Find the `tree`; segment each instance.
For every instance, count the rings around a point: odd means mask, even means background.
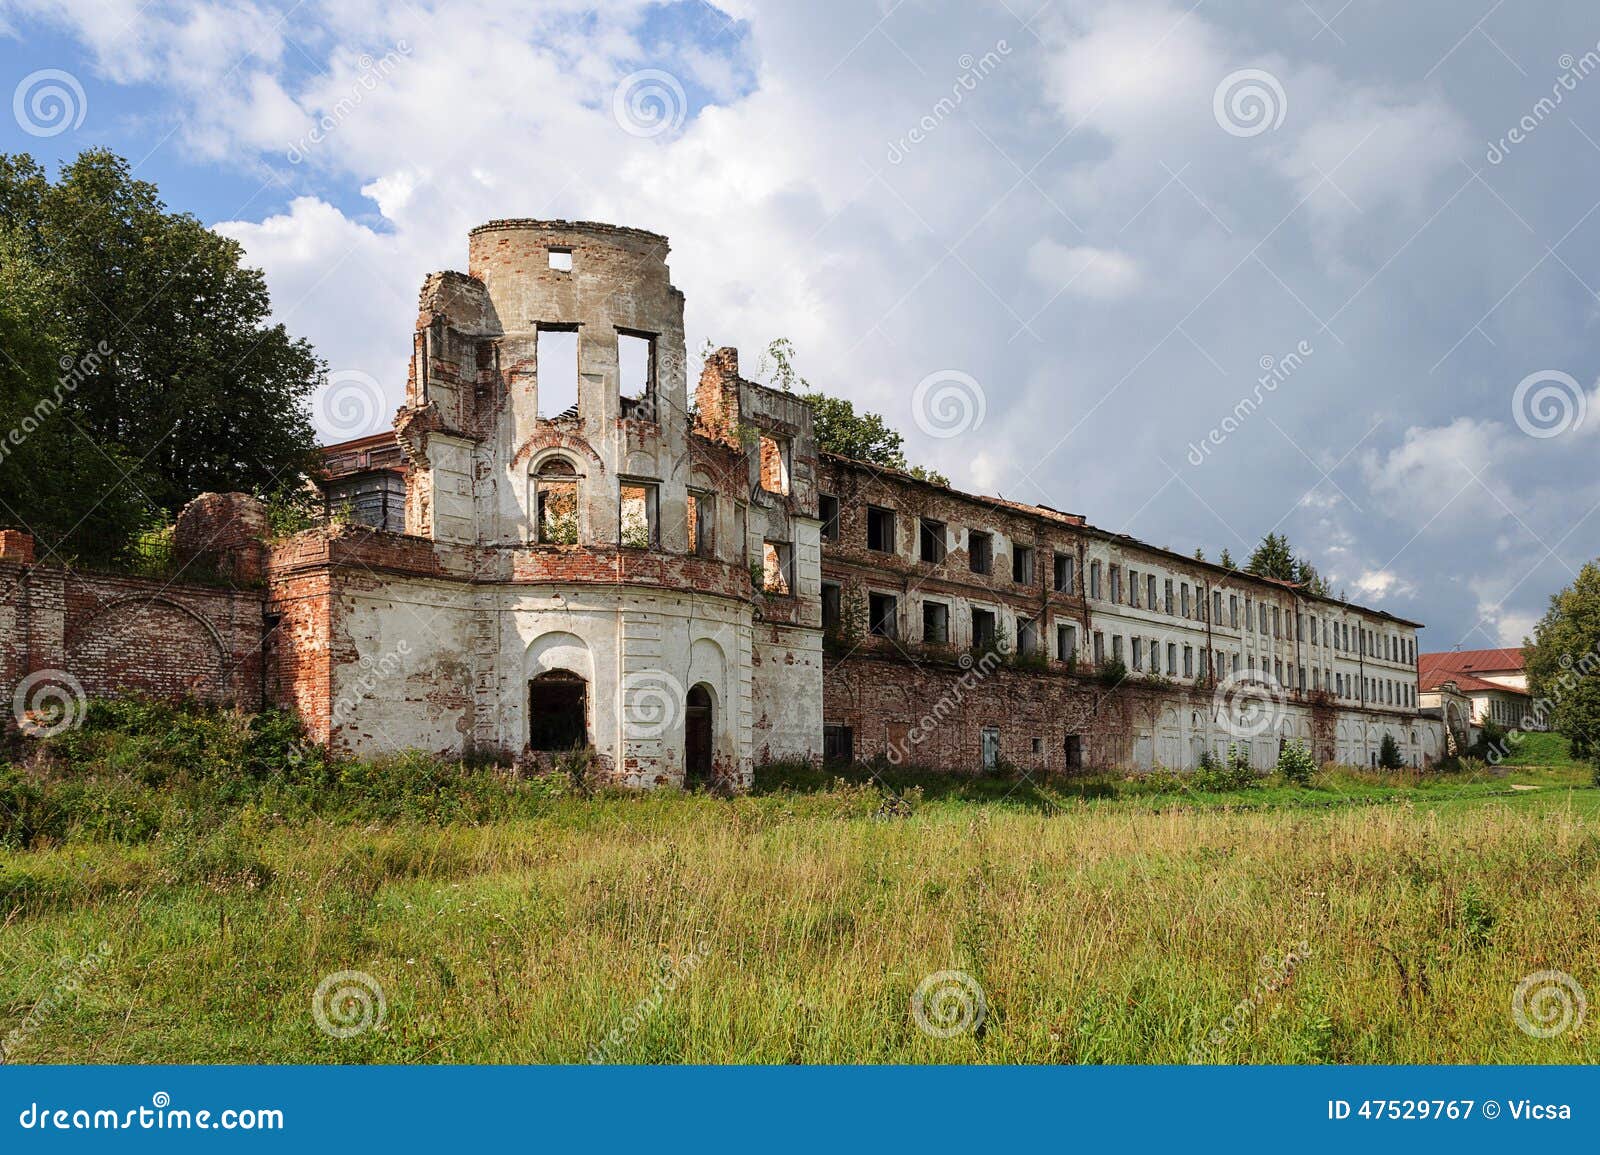
[[[1194,553],[1194,559],[1201,562],[1205,562],[1206,560],[1205,554],[1203,548],[1197,547]]]
[[[1236,568],[1234,562],[1228,549],[1224,547],[1221,552],[1219,560],[1219,564],[1226,569],[1233,570]]]
[[[1403,761],[1397,741],[1392,735],[1385,733],[1381,739],[1378,760],[1379,767],[1386,770],[1397,770],[1402,768]]]
[[[1572,584],[1551,597],[1549,608],[1536,626],[1533,639],[1525,639],[1523,649],[1535,711],[1542,712],[1549,723],[1569,740],[1573,757],[1593,763],[1600,774],[1600,562],[1586,562]]]
[[[119,445],[100,446],[84,435],[64,406],[70,404],[78,382],[78,365],[100,354],[72,355],[53,310],[50,277],[31,260],[13,235],[0,224],[0,419],[0,524],[14,524],[36,536],[39,559],[66,561],[80,556],[96,558],[106,555],[135,534],[145,518],[137,463]]]
[[[1328,597],[1329,590],[1327,582],[1307,559],[1295,555],[1285,534],[1269,533],[1254,550],[1246,564],[1246,570],[1251,573],[1301,585],[1309,592],[1318,596]]]
[[[799,394],[812,408],[815,434],[819,448],[826,452],[903,471],[921,479],[942,485],[950,484],[944,475],[908,463],[903,450],[903,436],[886,423],[881,415],[863,410],[859,414],[849,400],[826,395],[814,389],[795,369],[793,344],[785,337],[771,341],[757,368],[758,376],[765,375],[770,386]]]
[[[78,365],[81,379],[61,409],[85,439],[110,457],[120,451],[142,463],[138,482],[148,503],[170,514],[202,490],[245,489],[265,494],[290,484],[315,465],[315,436],[306,404],[325,368],[307,343],[268,321],[270,302],[262,273],[243,266],[240,245],[211,231],[190,214],[167,212],[153,185],[132,178],[127,161],[105,150],[90,150],[63,167],[54,183],[28,154],[0,155],[0,223],[35,266],[50,271],[43,306],[56,321],[64,353]]]

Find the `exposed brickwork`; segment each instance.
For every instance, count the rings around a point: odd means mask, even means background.
[[[270,531],[266,507],[258,500],[244,493],[204,493],[186,505],[177,520],[174,535],[174,552],[180,565],[192,565],[242,584],[258,583],[266,577],[267,541]]]

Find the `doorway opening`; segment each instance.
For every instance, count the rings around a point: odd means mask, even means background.
[[[685,736],[685,789],[694,789],[710,785],[713,772],[713,706],[710,692],[704,683],[698,683],[689,690],[686,699]]]
[[[587,688],[585,680],[577,674],[564,670],[554,670],[542,674],[529,682],[529,745],[532,750],[556,752],[567,751],[587,746]]]

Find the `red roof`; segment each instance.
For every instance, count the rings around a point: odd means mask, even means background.
[[[1496,691],[1525,696],[1526,692],[1517,688],[1489,681],[1470,673],[1470,668],[1488,672],[1496,672],[1522,668],[1522,652],[1516,648],[1473,651],[1456,651],[1444,653],[1418,654],[1419,690],[1434,690],[1447,681],[1453,681],[1463,693]],[[1506,661],[1505,654],[1514,657],[1514,665]]]
[[[1419,654],[1419,665],[1425,667],[1432,666],[1455,673],[1471,674],[1519,672],[1524,669],[1524,658],[1521,648],[1497,648],[1499,649],[1462,650]]]

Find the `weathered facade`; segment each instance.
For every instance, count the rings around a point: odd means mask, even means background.
[[[393,434],[328,447],[322,488],[335,523],[266,546],[261,510],[241,495],[206,495],[185,512],[178,534],[187,554],[232,585],[83,577],[24,557],[23,534],[0,540],[0,635],[6,685],[47,667],[79,677],[91,695],[130,688],[296,708],[317,740],[362,754],[404,748],[546,758],[589,745],[612,780],[638,786],[702,781],[741,788],[759,761],[876,756],[947,768],[1187,767],[1242,742],[1258,766],[1271,765],[1283,740],[1303,738],[1321,759],[1370,764],[1387,734],[1414,765],[1439,754],[1439,723],[1417,714],[1415,623],[1155,549],[1052,509],[983,498],[817,451],[807,404],[741,378],[734,349],[709,355],[690,402],[681,295],[669,282],[666,238],[634,229],[572,222],[497,221],[472,231],[468,273],[440,272],[424,280],[405,397]]]

